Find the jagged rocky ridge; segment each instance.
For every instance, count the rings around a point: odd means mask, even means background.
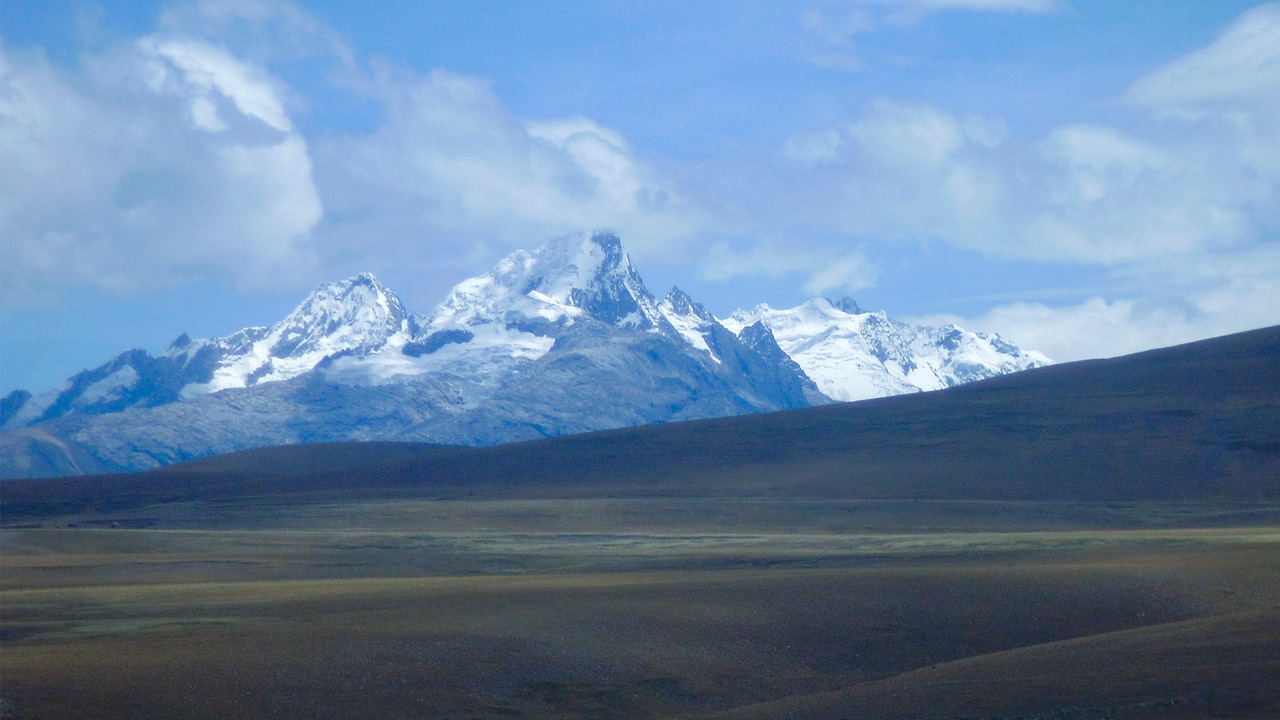
[[[514,252],[484,275],[464,281],[426,318],[408,313],[396,295],[367,273],[320,287],[284,320],[270,327],[248,328],[223,338],[195,341],[184,334],[158,357],[134,349],[70,379],[65,387],[36,396],[17,391],[0,401],[0,477],[15,477],[134,470],[250,447],[302,442],[380,439],[469,444],[489,444],[622,426],[784,409],[935,388],[1047,363],[1003,341],[954,328],[916,328],[858,309],[850,300],[835,304],[819,299],[785,312],[762,306],[721,321],[677,288],[660,301],[647,290],[616,235],[599,233],[561,238],[533,252]]]

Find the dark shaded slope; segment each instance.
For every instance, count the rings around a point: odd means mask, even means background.
[[[1269,718],[1280,714],[1280,698],[1272,688],[1280,686],[1280,634],[1273,613],[1240,613],[1096,634],[1052,643],[1038,644],[921,668],[883,680],[858,684],[843,690],[785,699],[707,716],[716,720],[770,720],[777,718],[892,720],[944,719],[962,717],[1005,718],[1134,718],[1166,720],[1215,717]]]
[[[387,495],[511,497],[639,497],[648,496],[1063,500],[1249,500],[1280,497],[1280,326],[1114,359],[1052,366],[933,393],[778,413],[619,430],[479,449],[383,445],[296,446],[234,454],[134,475],[5,482],[2,508],[7,518],[87,507],[102,509],[166,501],[289,495],[314,499]]]

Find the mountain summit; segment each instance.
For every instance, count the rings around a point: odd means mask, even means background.
[[[410,331],[409,317],[396,294],[385,288],[372,274],[364,273],[348,279],[320,286],[283,320],[268,328],[247,328],[224,338],[208,341],[184,341],[185,335],[172,345],[165,355],[184,368],[200,369],[182,390],[185,396],[290,379],[314,369],[322,362],[343,356],[361,357],[380,350],[398,337],[407,338]]]
[[[814,298],[794,308],[778,311],[766,305],[736,312],[723,323],[736,331],[759,321],[771,329],[779,345],[815,381],[822,392],[837,401],[852,401],[920,391],[936,390],[986,378],[1050,364],[1050,359],[1035,351],[1025,351],[999,337],[966,331],[951,324],[940,328],[913,326],[887,317],[883,312],[865,312],[849,297],[835,302],[822,298]]]
[[[541,318],[551,323],[571,322],[573,318],[585,316],[619,327],[650,329],[659,322],[655,300],[632,265],[618,238],[609,232],[590,235],[571,235],[552,240],[534,252],[517,251],[506,257],[486,274],[457,284],[426,323],[436,329],[494,323],[508,313],[516,313],[529,318]]]
[[[1046,363],[1044,357],[960,328],[918,328],[862,311],[850,300],[835,304],[819,298],[785,312],[759,306],[722,321],[677,287],[659,302],[644,284],[616,234],[601,232],[560,237],[532,252],[516,251],[482,275],[460,282],[426,317],[408,313],[396,295],[368,273],[319,287],[282,321],[268,327],[251,327],[221,338],[194,340],[183,334],[159,357],[133,349],[45,394],[15,392],[0,401],[0,477],[134,470],[250,447],[305,442],[383,439],[481,445],[623,426],[798,408],[842,400],[932,389]]]

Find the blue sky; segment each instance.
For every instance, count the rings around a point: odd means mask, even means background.
[[[899,318],[993,331],[1061,360],[1109,356],[1280,322],[1280,16],[1280,3],[1216,1],[1121,3],[1078,0],[813,0],[809,2],[282,2],[257,0],[109,3],[0,1],[0,391],[44,389],[131,346],[158,352],[181,332],[208,337],[281,318],[316,284],[372,270],[416,311],[427,314],[455,282],[484,271],[504,254],[578,229],[615,229],[655,293],[678,284],[718,314],[762,302],[785,308],[812,294],[847,295]]]

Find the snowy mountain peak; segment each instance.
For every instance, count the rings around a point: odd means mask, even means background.
[[[832,300],[828,299],[829,304],[836,309],[840,310],[848,314],[856,315],[864,312],[853,298],[845,296],[837,300]]]
[[[189,396],[292,378],[312,370],[325,359],[345,355],[365,355],[380,350],[395,336],[408,337],[409,317],[397,295],[385,287],[370,273],[363,273],[344,280],[324,284],[315,290],[283,320],[268,328],[250,327],[226,337],[210,340],[192,340],[184,334],[171,345],[165,355],[201,378],[183,388],[183,396]]]
[[[473,326],[508,320],[510,315],[552,323],[571,323],[574,318],[585,315],[618,327],[649,329],[657,325],[659,316],[656,301],[644,285],[616,235],[600,232],[591,235],[579,234],[554,239],[533,252],[518,251],[506,257],[487,273],[458,284],[427,321],[430,332],[452,327]]]
[[[793,308],[779,311],[762,304],[748,311],[738,310],[723,324],[737,333],[759,321],[771,330],[779,346],[805,371],[823,393],[837,400],[849,401],[943,388],[1001,374],[1050,364],[1050,360],[1039,353],[1024,351],[1001,338],[967,331],[953,326],[940,328],[915,326],[893,320],[884,313],[863,311],[850,298],[834,302],[824,298],[813,298]]]
[[[707,322],[717,322],[716,318],[700,303],[695,302],[690,296],[678,287],[673,287],[664,300],[662,305],[672,313],[679,315],[692,316]]]
[[[833,305],[828,299],[821,297],[812,297],[794,308],[779,310],[762,303],[751,308],[735,310],[723,323],[734,332],[740,332],[744,328],[757,322],[762,322],[776,334],[786,335],[790,329],[800,330],[801,328],[814,331],[831,324],[843,322],[850,314]]]
[[[713,346],[718,343],[714,337],[717,331],[730,334],[706,308],[677,287],[673,287],[666,297],[657,307],[662,319],[658,324],[661,329],[678,337],[686,344],[695,349],[706,353],[715,363],[720,363],[721,359]]]
[[[321,350],[334,351],[368,351],[381,346],[393,334],[403,329],[408,316],[397,295],[383,286],[371,273],[363,273],[353,277],[321,286],[311,293],[289,316],[272,328],[272,335],[279,334],[279,339],[271,348],[271,357],[288,358]]]
[[[134,469],[161,461],[275,441],[417,437],[451,442],[484,443],[638,423],[780,409],[935,389],[1049,363],[1047,359],[1001,339],[952,327],[909,326],[878,312],[865,312],[851,299],[814,298],[786,311],[761,305],[721,321],[677,287],[659,303],[645,286],[617,235],[600,231],[559,237],[531,252],[515,251],[484,274],[459,283],[427,319],[408,314],[397,296],[368,272],[318,287],[280,322],[207,340],[181,335],[158,358],[136,349],[70,379],[64,387],[36,395],[18,391],[0,399],[0,428],[58,425],[95,448],[103,439],[93,428],[121,427],[105,468]],[[192,426],[211,444],[192,451]],[[338,417],[332,428],[314,418]]]
[[[588,236],[571,236],[547,243],[538,251],[537,256],[546,274],[543,278],[544,293],[573,307],[579,308],[596,319],[617,326],[648,330],[658,324],[659,316],[656,301],[644,284],[617,236],[607,232],[598,232]]]

